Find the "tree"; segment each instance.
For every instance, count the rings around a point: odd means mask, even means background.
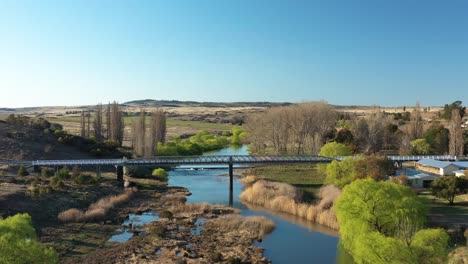
[[[423,121],[421,115],[421,109],[419,103],[420,102],[417,102],[412,114],[412,121],[411,125],[409,129],[409,133],[410,139],[414,140],[415,139],[421,138],[423,134]]]
[[[115,141],[119,143],[119,146],[121,146],[123,142],[124,134],[124,125],[123,114],[120,105],[115,101],[111,104],[110,109],[110,139]]]
[[[443,110],[440,113],[440,117],[444,118],[448,120],[452,118],[453,110],[456,109],[459,111],[460,112],[458,112],[461,118],[464,116],[466,109],[467,108],[462,106],[462,101],[455,101],[449,105],[447,104],[445,105]]]
[[[36,234],[34,229],[31,224],[31,217],[27,214],[19,214],[3,219],[0,218],[0,263],[58,263],[58,257],[55,251],[51,248],[47,248],[41,245],[36,239]]]
[[[29,174],[26,169],[24,165],[21,165],[19,168],[17,175],[20,176],[25,176],[29,175]]]
[[[430,147],[431,147],[429,143],[427,143],[426,139],[420,138],[419,139],[413,140],[411,143],[412,147],[411,154],[414,155],[426,155],[430,154]]]
[[[468,155],[468,130],[464,130],[466,131],[463,131],[463,135],[464,149],[464,155]]]
[[[439,123],[435,123],[423,134],[423,138],[427,140],[425,141],[430,144],[431,148],[430,149],[430,153],[432,154],[443,155],[448,153],[449,139],[449,130]]]
[[[93,124],[94,131],[94,135],[97,141],[99,142],[103,140],[103,128],[102,130],[103,122],[102,124],[103,116],[103,108],[102,104],[98,104],[96,107],[95,112],[95,118]]]
[[[145,146],[145,144],[146,120],[145,122],[146,114],[143,108],[140,112],[139,116],[137,121],[132,123],[132,134],[133,138],[132,143],[134,154],[139,157],[144,156]]]
[[[108,103],[106,109],[106,137],[107,139],[111,139],[111,105],[112,104]]]
[[[448,235],[442,229],[421,229],[427,217],[427,209],[425,205],[410,188],[388,182],[377,182],[371,179],[356,181],[346,186],[341,194],[335,202],[334,207],[340,227],[341,241],[343,245],[353,257],[356,263],[432,263],[436,260],[445,260],[447,256]]]
[[[327,143],[320,149],[319,156],[330,157],[347,156],[351,156],[352,154],[352,149],[347,146],[343,144],[335,142],[329,142],[331,143]]]
[[[372,154],[374,155],[369,155],[357,160],[355,164],[355,173],[356,177],[360,179],[365,178],[371,178],[377,181],[384,180],[390,175],[392,175],[396,172],[392,162],[384,156],[376,154]]]
[[[386,131],[388,126],[391,122],[391,118],[378,110],[367,117],[358,119],[354,121],[352,129],[356,145],[361,153],[365,153],[368,154],[377,152],[383,149],[385,141]]]
[[[463,131],[461,127],[461,117],[459,113],[459,109],[454,109],[452,110],[451,121],[449,131],[450,131],[449,142],[449,154],[452,156],[459,156],[463,155],[464,146],[463,135]]]
[[[157,110],[152,113],[152,122],[154,127],[155,135],[155,139],[156,143],[163,143],[163,145],[166,141],[167,126],[166,123],[166,116],[163,109],[158,108]]]
[[[152,176],[153,176],[157,179],[161,181],[167,181],[168,179],[168,173],[162,168],[158,168],[154,170],[153,169]]]
[[[341,161],[336,161],[338,160],[333,161],[325,167],[325,172],[326,176],[325,180],[325,184],[331,184],[335,185],[340,188],[342,188],[346,185],[351,183],[356,179],[355,166],[357,161],[358,160],[352,157],[348,157]]]
[[[456,196],[467,193],[468,187],[468,181],[465,177],[445,176],[447,177],[442,177],[432,182],[431,187],[432,192],[434,196],[445,199],[452,205],[454,204],[454,200]]]
[[[86,137],[85,120],[85,115],[84,111],[81,112],[80,129],[80,135],[83,139],[84,138]]]
[[[309,153],[318,153],[330,134],[335,131],[335,126],[338,115],[333,107],[324,102],[309,102],[288,106],[271,108],[265,112],[251,115],[247,117],[245,128],[251,142],[251,151],[256,152],[261,152],[270,151],[276,153],[294,153],[298,154]]]

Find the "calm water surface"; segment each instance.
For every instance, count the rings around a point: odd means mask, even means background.
[[[236,179],[234,179],[234,206],[241,209],[241,214],[245,216],[249,216],[253,215],[264,216],[273,220],[276,226],[274,231],[263,240],[263,242],[256,244],[265,249],[265,255],[275,263],[282,263],[286,264],[295,263],[345,263],[348,261],[342,261],[343,257],[342,251],[337,248],[339,238],[337,232],[326,227],[318,225],[290,215],[274,212],[261,208],[245,205],[237,198],[242,191],[242,184]],[[228,205],[229,199],[228,191],[229,183],[229,178],[221,175],[226,175],[227,171],[227,165],[225,169],[195,170],[188,167],[181,168],[169,172],[169,185],[174,186],[181,186],[189,189],[193,194],[187,198],[190,203],[205,202],[213,204],[223,204]],[[218,151],[205,154],[207,155],[247,155],[247,148],[245,146],[240,148],[229,148]]]

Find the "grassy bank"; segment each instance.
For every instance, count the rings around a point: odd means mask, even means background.
[[[429,208],[429,220],[431,225],[444,227],[447,228],[452,228],[458,225],[464,225],[468,224],[468,201],[465,200],[459,197],[456,197],[454,205],[449,205],[447,201],[443,199],[437,198],[430,194],[421,194],[420,197],[424,199]]]
[[[303,200],[306,202],[311,202],[316,198],[317,194],[325,179],[325,175],[321,175],[317,170],[316,165],[298,164],[294,164],[292,165],[277,165],[257,166],[247,171],[245,174],[267,179],[273,181],[277,181],[287,183],[292,185],[299,189],[303,192]]]

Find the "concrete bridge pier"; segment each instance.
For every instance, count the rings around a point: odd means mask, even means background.
[[[229,168],[229,206],[233,207],[233,166],[232,157],[230,157]]]
[[[117,164],[116,169],[117,180],[123,184],[123,174],[124,174],[123,170],[123,166],[119,165],[118,166]]]

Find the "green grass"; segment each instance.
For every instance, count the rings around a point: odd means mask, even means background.
[[[429,208],[429,215],[433,220],[433,224],[437,225],[450,226],[468,222],[468,202],[456,196],[454,205],[451,205],[444,199],[437,198],[430,194],[422,194],[418,196],[425,201]]]
[[[323,184],[326,175],[319,174],[315,165],[295,164],[293,165],[277,165],[259,166],[251,169],[251,174],[255,176],[265,178],[274,181],[284,182],[292,185],[302,190],[304,194],[302,199],[307,202],[310,202],[314,200],[320,188]]]

